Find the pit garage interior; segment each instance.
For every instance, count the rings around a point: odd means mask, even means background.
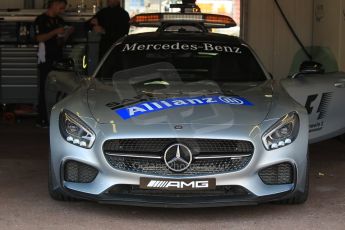
[[[0,120],[0,229],[135,229],[139,228],[176,229],[345,229],[345,135],[341,135],[309,145],[310,167],[310,188],[308,201],[301,205],[293,205],[269,203],[251,206],[180,209],[156,208],[101,204],[87,201],[59,202],[50,198],[47,187],[48,174],[49,128],[39,128],[35,126],[37,98],[37,44],[33,37],[33,19],[43,11],[47,1],[41,0],[1,0],[0,5],[0,98],[1,105]],[[242,37],[253,49],[276,81],[290,77],[299,72],[300,63],[308,59],[306,52],[316,61],[323,64],[326,79],[328,73],[344,74],[345,68],[345,0],[196,0],[202,11],[227,14],[239,22],[237,27],[224,32],[231,35]],[[86,30],[85,21],[89,20],[99,8],[106,5],[106,1],[92,0],[69,0],[67,10],[63,16],[65,20],[74,25],[78,32],[65,46],[64,55],[74,60],[76,74],[91,75],[97,66],[98,58],[98,35]],[[137,13],[163,11],[168,1],[154,0],[124,0],[121,5],[133,16]],[[312,110],[316,108],[324,91],[316,92],[314,102],[302,105]],[[339,112],[343,110],[344,98],[339,101]],[[344,123],[345,115],[338,123]],[[311,129],[321,128],[316,124]]]

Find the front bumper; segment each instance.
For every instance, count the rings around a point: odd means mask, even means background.
[[[151,125],[138,130],[135,134],[130,135],[114,133],[112,124],[97,124],[91,127],[96,131],[97,139],[92,149],[84,149],[66,142],[61,136],[56,123],[51,124],[51,155],[53,174],[53,187],[62,190],[73,197],[96,201],[104,203],[145,206],[170,207],[207,207],[256,204],[289,198],[296,192],[303,192],[306,178],[307,154],[308,144],[305,140],[308,135],[306,122],[302,119],[300,133],[295,141],[288,146],[271,151],[266,151],[261,141],[262,130],[266,130],[273,122],[265,123],[261,127],[245,126],[231,126],[231,135],[228,128],[221,128],[214,132],[196,133],[195,130],[203,130],[208,125],[190,126],[184,125],[184,131],[171,136],[171,127],[166,125]],[[183,179],[193,179],[216,178],[216,186],[239,186],[245,188],[249,193],[244,196],[200,196],[176,197],[122,194],[108,194],[109,190],[115,185],[125,185],[138,186],[141,177],[147,177],[163,179],[167,178],[174,179],[182,178],[177,175],[166,177],[154,176],[116,170],[108,163],[103,154],[102,145],[107,139],[124,138],[138,138],[147,136],[150,132],[152,138],[166,137],[181,138],[185,137],[248,140],[252,142],[255,150],[252,158],[248,165],[243,169],[235,172],[202,176],[193,176],[183,177]],[[68,160],[77,161],[92,166],[98,170],[98,176],[90,183],[76,183],[64,181],[61,166]],[[258,174],[261,169],[285,162],[287,162],[294,166],[294,184],[268,185],[263,182]]]
[[[289,191],[271,195],[263,196],[259,197],[252,194],[245,196],[225,196],[209,197],[205,196],[185,197],[174,197],[176,198],[161,196],[128,195],[124,194],[115,196],[107,193],[104,193],[100,195],[94,195],[80,192],[64,188],[65,193],[72,197],[93,201],[106,204],[127,205],[135,206],[152,207],[175,208],[187,208],[210,207],[235,206],[253,205],[286,199],[293,195],[294,190],[292,185],[292,189]]]

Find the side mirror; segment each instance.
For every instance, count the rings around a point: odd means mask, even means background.
[[[300,73],[305,74],[322,74],[326,71],[323,68],[322,64],[317,62],[311,61],[306,61],[302,63],[300,67]]]
[[[304,61],[300,66],[299,72],[291,76],[291,78],[296,78],[301,75],[304,74],[321,74],[325,73],[325,69],[324,71],[322,64],[317,62],[311,61]]]

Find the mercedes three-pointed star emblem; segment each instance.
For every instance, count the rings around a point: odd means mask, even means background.
[[[176,172],[181,172],[187,170],[190,165],[192,161],[192,155],[191,151],[186,145],[180,144],[173,144],[167,148],[164,155],[164,159],[165,163],[170,170]]]

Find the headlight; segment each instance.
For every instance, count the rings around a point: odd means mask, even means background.
[[[291,112],[283,117],[269,129],[266,131],[262,138],[263,142],[264,145],[267,150],[271,150],[283,147],[292,143],[296,138],[298,134],[299,128],[299,118],[296,112]]]
[[[93,131],[76,115],[69,111],[65,110],[61,112],[59,120],[60,131],[64,139],[72,144],[85,148],[91,148],[93,144],[95,139],[95,135]]]

